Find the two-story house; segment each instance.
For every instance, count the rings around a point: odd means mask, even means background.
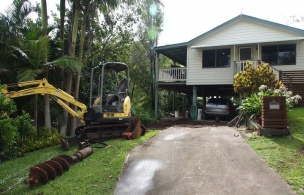
[[[260,60],[269,63],[279,79],[281,79],[288,88],[294,92],[304,96],[304,30],[303,30],[242,14],[187,42],[176,44],[155,47],[158,59],[160,54],[165,56],[182,65],[184,67],[160,69],[158,63],[156,64],[158,73],[155,84],[156,90],[163,89],[167,89],[193,96],[193,104],[196,104],[196,98],[199,96],[204,98],[215,95],[228,96],[236,95],[233,89],[233,76],[238,72],[243,70],[246,60],[252,60],[256,66]],[[154,100],[158,101],[158,95],[156,95]],[[157,114],[157,105],[156,103],[155,114]]]

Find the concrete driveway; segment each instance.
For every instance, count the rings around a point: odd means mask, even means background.
[[[248,145],[235,129],[224,126],[217,127],[213,126],[205,126],[207,127],[195,128],[172,127],[162,131],[142,145],[135,148],[129,154],[125,164],[125,169],[116,187],[114,194],[117,195],[205,195],[219,195],[223,194],[242,195],[283,195],[296,194],[282,178],[271,169],[267,167],[265,163]]]

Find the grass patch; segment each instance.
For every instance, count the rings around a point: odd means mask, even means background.
[[[291,111],[287,112],[290,124],[291,130],[291,135],[282,137],[269,137],[265,136],[258,138],[248,138],[247,141],[250,146],[255,150],[258,155],[266,161],[267,165],[273,168],[283,179],[287,181],[298,194],[304,195],[304,108],[295,108]]]
[[[1,174],[0,175],[0,194],[43,194],[47,195],[52,194],[95,194],[113,194],[117,182],[121,172],[124,161],[128,152],[133,148],[158,133],[160,131],[148,131],[146,135],[134,140],[117,139],[105,142],[107,144],[106,148],[93,148],[94,151],[92,155],[82,161],[75,163],[70,166],[70,170],[66,172],[61,176],[54,180],[49,182],[45,185],[38,184],[36,188],[32,190],[29,187],[25,182],[28,178],[30,167],[44,162],[61,154],[73,155],[77,151],[77,147],[73,147],[71,150],[67,151],[62,150],[59,146],[50,147],[45,149],[29,153],[25,156],[12,161],[4,162],[6,163],[0,165]],[[98,144],[94,144],[91,146],[101,146]]]

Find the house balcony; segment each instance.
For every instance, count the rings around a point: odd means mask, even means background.
[[[186,82],[187,76],[187,69],[186,67],[184,68],[171,68],[159,69],[159,77],[158,81],[161,82]]]
[[[249,60],[244,60],[242,61],[235,61],[235,67],[234,74],[236,74],[242,71],[244,71],[244,69],[246,65],[246,62]],[[252,66],[253,68],[257,68],[258,65],[265,62],[261,61],[262,60],[251,60],[252,62]],[[275,74],[276,75],[276,79],[279,79],[280,72],[278,71],[280,70],[278,70],[273,67],[271,67],[271,68]]]

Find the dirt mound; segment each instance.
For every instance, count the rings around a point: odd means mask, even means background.
[[[196,121],[186,118],[169,118],[167,119],[163,119],[159,122],[154,121],[154,122],[147,124],[145,124],[146,128],[149,130],[162,130],[167,128],[176,126],[181,127],[199,128],[205,126],[227,126],[228,121],[222,121],[218,122],[211,120],[206,120]]]

